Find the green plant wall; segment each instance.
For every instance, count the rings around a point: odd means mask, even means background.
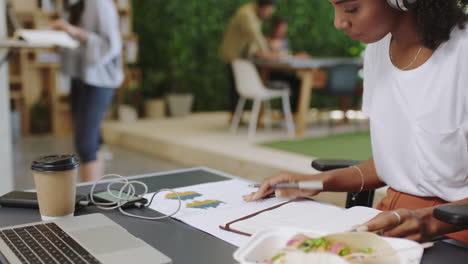
[[[191,92],[195,95],[194,111],[201,111],[220,110],[227,109],[228,101],[228,81],[225,64],[219,59],[219,47],[222,40],[227,23],[238,7],[249,0],[133,0],[134,14],[134,30],[139,35],[140,43],[140,51],[139,66],[143,72],[142,90],[144,98],[161,97],[170,91]],[[362,45],[350,39],[341,32],[336,30],[333,25],[333,8],[327,0],[278,0],[276,14],[286,18],[290,25],[289,35],[293,51],[305,51],[316,57],[325,56],[357,56],[362,50]],[[265,21],[264,25],[267,29],[269,21]]]

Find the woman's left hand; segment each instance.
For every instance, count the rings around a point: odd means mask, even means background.
[[[60,19],[53,21],[50,25],[51,29],[64,31],[71,35],[72,36],[76,36],[77,32],[77,28],[66,21],[62,19]]]
[[[383,236],[404,238],[416,241],[422,242],[431,240],[434,235],[432,224],[434,219],[432,217],[432,207],[418,210],[399,209],[392,211],[383,212],[361,226],[357,227],[357,231],[369,231]]]
[[[73,25],[66,21],[62,19],[58,19],[58,20],[53,21],[50,25],[51,28],[55,30],[59,30],[67,32],[68,34],[74,38],[78,39],[80,42],[85,43],[88,41],[88,34],[86,31],[79,27]]]
[[[55,30],[69,31],[68,30],[69,28],[73,26],[72,25],[66,21],[62,19],[58,19],[51,22],[50,27]]]

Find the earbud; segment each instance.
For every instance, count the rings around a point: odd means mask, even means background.
[[[408,11],[413,8],[414,8],[415,4],[416,6],[417,0],[387,0],[387,3],[394,8],[401,11]]]

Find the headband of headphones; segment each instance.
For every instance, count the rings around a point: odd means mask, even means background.
[[[388,4],[394,8],[401,11],[407,11],[413,8],[416,4],[417,0],[387,0]]]

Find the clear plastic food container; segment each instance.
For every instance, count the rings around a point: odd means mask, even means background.
[[[251,237],[247,243],[234,252],[234,259],[242,264],[261,264],[266,263],[276,254],[285,247],[287,241],[297,234],[303,234],[310,237],[320,237],[326,234],[316,233],[308,231],[289,229],[279,229],[273,230],[269,229],[265,229],[258,232]],[[397,258],[399,258],[399,263],[404,264],[419,264],[424,250],[420,244],[410,240],[394,238],[388,238],[384,237],[383,239],[397,252]],[[313,264],[345,264],[351,263],[334,255],[322,253],[324,254],[315,254]],[[377,259],[373,261],[367,261],[364,263],[387,263],[388,261],[379,262]],[[296,264],[301,264],[299,260]],[[310,262],[310,257],[309,259],[307,264]]]

